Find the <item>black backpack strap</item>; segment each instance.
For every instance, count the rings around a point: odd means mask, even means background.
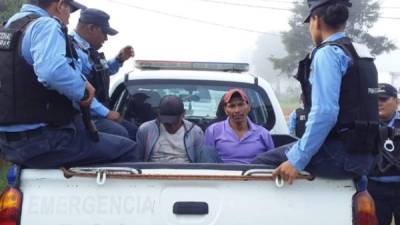
[[[69,35],[68,34],[68,29],[66,25],[58,18],[57,17],[53,17],[61,26],[61,30],[63,33],[65,38],[66,44],[66,57],[72,59],[70,63],[69,63],[71,67],[75,69],[76,68],[75,65],[74,59],[78,59],[78,55],[74,47],[73,42],[73,38]]]
[[[351,58],[352,60],[352,61],[350,65],[351,67],[359,56],[357,52],[353,46],[346,46],[346,44],[351,44],[351,39],[346,37],[344,37],[334,41],[330,41],[324,42],[315,48],[311,55],[312,59],[313,58],[318,49],[322,48],[329,45],[332,46],[336,46],[343,50],[345,54]]]
[[[13,29],[24,31],[27,25],[33,21],[40,17],[41,16],[39,16],[35,14],[30,14],[28,15],[10,23],[8,27],[8,28]]]

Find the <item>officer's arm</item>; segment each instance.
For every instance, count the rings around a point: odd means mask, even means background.
[[[108,75],[113,75],[117,73],[122,65],[117,59],[118,58],[114,58],[112,59],[107,61],[107,63],[109,68],[109,72],[110,74]]]
[[[303,170],[309,162],[314,154],[319,150],[336,122],[339,111],[339,100],[341,83],[342,77],[346,70],[350,60],[344,53],[342,50],[332,46],[327,46],[320,49],[316,52],[312,65],[313,72],[311,77],[312,89],[312,105],[305,132],[301,139],[297,142],[287,154],[289,162],[299,171]]]
[[[82,77],[80,71],[76,70],[70,65],[71,61],[66,58],[66,42],[64,33],[61,30],[61,25],[52,18],[43,17],[34,22],[31,28],[32,29],[29,37],[23,37],[30,39],[31,47],[30,45],[29,53],[33,62],[33,66],[39,82],[50,89],[53,89],[66,96],[71,100],[79,102],[83,98],[84,94],[86,81]]]
[[[109,61],[108,62],[109,69],[110,73],[109,75],[112,75],[117,73],[120,67],[122,67],[123,63],[128,59],[135,56],[134,50],[131,45],[130,47],[129,45],[121,49],[118,55],[113,59]]]
[[[91,105],[91,112],[94,117],[101,117],[105,118],[108,114],[111,111],[101,103],[95,98],[94,98]]]

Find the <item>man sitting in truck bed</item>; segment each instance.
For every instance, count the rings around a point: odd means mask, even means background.
[[[169,95],[162,98],[159,105],[159,114],[157,119],[146,122],[141,125],[137,133],[136,159],[140,161],[174,163],[210,162],[217,162],[216,155],[211,149],[207,149],[203,147],[203,132],[200,127],[187,120],[183,119],[185,114],[184,105],[181,99],[177,96]]]
[[[250,111],[250,107],[248,98],[244,91],[240,89],[231,89],[223,96],[224,110],[228,118],[223,121],[215,123],[206,129],[205,136],[205,145],[216,149],[219,155],[224,163],[250,163],[257,155],[270,149],[274,148],[274,144],[271,135],[265,128],[255,124],[249,119],[248,115]]]

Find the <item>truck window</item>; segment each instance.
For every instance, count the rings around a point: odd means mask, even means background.
[[[204,129],[217,120],[218,110],[218,106],[222,98],[226,91],[232,88],[242,88],[248,96],[251,106],[251,111],[249,115],[252,121],[271,130],[275,123],[275,117],[273,108],[267,95],[263,89],[255,85],[239,83],[210,81],[170,80],[151,80],[139,80],[126,82],[126,90],[120,96],[114,109],[122,114],[125,119],[134,123],[138,126],[145,122],[156,118],[158,111],[158,106],[162,97],[166,95],[174,95],[178,96],[183,100],[186,112],[185,118],[195,123]]]

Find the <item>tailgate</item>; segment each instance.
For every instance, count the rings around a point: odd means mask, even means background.
[[[296,180],[293,186],[286,185],[279,188],[273,179],[256,180],[248,179],[241,179],[235,180],[234,177],[242,177],[242,171],[217,169],[141,169],[141,175],[149,177],[131,177],[122,175],[121,177],[96,177],[95,173],[86,172],[89,177],[74,176],[67,179],[61,170],[23,170],[21,186],[24,195],[22,212],[21,225],[36,224],[47,225],[132,225],[136,224],[147,225],[175,225],[180,224],[203,225],[232,225],[236,224],[269,225],[297,224],[352,225],[352,205],[351,200],[355,190],[351,180],[327,180],[323,179],[305,180]],[[264,170],[264,175],[268,175],[268,170]]]

